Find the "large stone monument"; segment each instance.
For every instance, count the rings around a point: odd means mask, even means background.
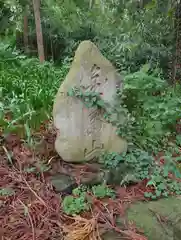
[[[94,108],[86,108],[84,104],[78,99],[67,95],[68,91],[74,87],[78,87],[83,91],[93,91],[101,94],[101,98],[111,106],[114,102],[114,98],[117,86],[121,87],[121,78],[111,63],[104,57],[93,43],[89,41],[82,41],[76,51],[72,65],[69,72],[64,81],[61,85],[55,99],[53,111],[54,124],[57,130],[57,137],[55,143],[55,149],[65,162],[80,162],[89,161],[99,156],[102,150],[113,152],[121,152],[126,151],[127,147],[126,141],[117,136],[115,127],[103,120],[102,112]]]

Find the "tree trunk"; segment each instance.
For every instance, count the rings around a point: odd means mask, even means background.
[[[93,5],[93,0],[89,0],[89,9],[92,9]]]
[[[28,53],[29,52],[29,48],[28,33],[28,6],[25,6],[24,11],[24,17],[23,22],[24,20],[23,24],[24,22],[23,26],[24,25],[23,33],[24,43],[24,49],[25,53]]]
[[[44,50],[43,37],[41,24],[40,11],[40,0],[33,0],[33,4],[35,20],[36,27],[37,43],[39,59],[42,64],[45,61]]]
[[[180,80],[181,76],[181,2],[178,2],[176,7],[175,18],[175,36],[176,40],[175,53],[173,64],[172,78],[172,82],[175,84],[176,82]]]

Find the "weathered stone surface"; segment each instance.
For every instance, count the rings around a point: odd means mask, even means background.
[[[50,177],[49,180],[57,193],[60,193],[64,195],[69,194],[71,194],[73,189],[77,188],[78,186],[74,178],[67,174],[61,173],[59,173],[55,175]],[[89,186],[89,187],[94,185],[103,183],[103,176],[104,176],[102,172],[90,173],[92,172],[88,172],[81,175],[80,184],[81,184]]]
[[[107,231],[106,233],[101,236],[103,240],[121,240],[126,239],[124,238],[126,237],[121,234],[114,231]]]
[[[127,216],[130,221],[134,221],[136,224],[136,226],[144,230],[144,234],[148,237],[149,240],[177,240],[181,239],[181,235],[179,220],[181,217],[181,210],[180,206],[181,202],[181,199],[180,199],[176,197],[168,197],[170,198],[162,199],[157,201],[147,202],[149,203],[139,202],[137,203],[132,205],[128,210]]]
[[[57,174],[53,176],[49,179],[52,185],[57,193],[61,193],[62,195],[71,194],[73,189],[77,187],[78,186],[73,178],[72,179],[69,175],[63,174]]]
[[[180,218],[176,223],[174,227],[173,234],[173,238],[174,236],[173,240],[180,240],[181,238],[181,216],[179,216]]]
[[[109,151],[122,152],[127,149],[127,143],[115,134],[116,130],[112,125],[107,123],[103,120],[102,115],[98,110],[91,108],[89,109],[85,108],[84,104],[78,99],[68,96],[67,93],[72,87],[76,87],[80,88],[84,91],[92,91],[101,93],[102,99],[110,104],[113,104],[117,85],[121,86],[120,76],[116,71],[112,64],[104,57],[93,43],[89,41],[83,41],[79,46],[77,50],[70,70],[59,90],[55,99],[53,111],[54,124],[58,131],[55,143],[55,149],[64,161],[73,162],[82,162],[91,160],[99,155],[102,149]]]
[[[116,185],[125,184],[127,185],[137,183],[140,181],[134,176],[134,169],[130,169],[126,164],[122,163],[117,167],[106,170],[105,171],[105,179],[107,184],[110,185]]]
[[[103,183],[104,178],[104,174],[105,173],[101,172],[94,173],[89,172],[87,173],[82,174],[80,181],[80,183],[88,186],[91,186]]]

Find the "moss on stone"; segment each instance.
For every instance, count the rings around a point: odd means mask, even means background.
[[[132,205],[129,209],[127,213],[128,219],[135,222],[137,226],[144,230],[145,235],[147,236],[149,240],[169,240],[173,238],[174,233],[177,234],[178,230],[178,226],[175,225],[176,221],[178,220],[178,216],[181,216],[181,199],[174,197],[170,197],[166,199],[162,199],[158,201],[154,201],[146,203],[147,202],[139,202],[135,204]],[[165,217],[168,219],[166,223],[162,222],[161,224],[157,219],[156,214],[149,210],[152,210],[160,216]],[[177,239],[177,236],[175,236],[175,239]]]

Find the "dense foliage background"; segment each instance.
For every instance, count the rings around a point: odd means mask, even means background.
[[[125,85],[120,102],[125,105],[128,112],[127,128],[118,124],[121,134],[130,139],[130,135],[143,145],[147,144],[152,141],[156,144],[164,137],[173,135],[176,130],[175,125],[179,118],[178,114],[180,101],[179,97],[180,87],[173,88],[169,83],[179,82],[179,36],[180,2],[165,0],[161,2],[154,0],[141,1],[137,0],[124,1],[74,0],[67,1],[47,0],[41,2],[39,15],[42,28],[44,54],[46,60],[53,62],[50,68],[50,63],[40,64],[33,57],[38,56],[36,33],[36,21],[34,5],[34,1],[20,0],[1,0],[0,22],[1,52],[1,76],[2,96],[5,96],[2,106],[8,106],[6,100],[11,102],[13,96],[13,104],[19,104],[13,117],[17,118],[17,111],[22,115],[30,111],[37,115],[37,111],[43,112],[47,116],[51,116],[52,102],[61,78],[63,80],[77,46],[82,40],[89,39],[96,43],[105,56],[113,63],[124,77]],[[22,80],[24,82],[23,86],[19,84]],[[54,84],[50,85],[53,78]],[[14,69],[13,72],[7,69]]]
[[[160,1],[153,0],[141,1],[137,0],[121,1],[115,0],[103,1],[91,1],[86,0],[82,1],[74,0],[66,1],[46,0],[41,2],[41,20],[43,32],[45,54],[47,59],[52,59],[59,62],[68,56],[72,56],[75,49],[79,42],[86,39],[90,39],[98,44],[99,48],[106,54],[109,59],[113,61],[120,70],[133,71],[138,70],[140,66],[148,61],[154,65],[159,65],[166,71],[168,67],[175,48],[175,40],[174,15],[177,5],[168,0]],[[23,20],[25,16],[28,20],[28,44],[32,54],[37,51],[36,42],[36,34],[32,3],[25,0],[5,0],[0,4],[2,5],[0,18],[1,26],[0,30],[1,34],[6,35],[14,33],[14,39],[12,39],[22,51],[25,47],[23,43],[23,31],[27,30],[23,26]]]

